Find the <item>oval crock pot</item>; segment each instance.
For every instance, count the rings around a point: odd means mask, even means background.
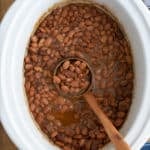
[[[10,137],[19,149],[28,150],[55,150],[59,149],[51,143],[49,143],[47,139],[40,131],[37,127],[32,118],[29,112],[24,90],[23,84],[24,80],[23,75],[23,61],[25,54],[29,38],[37,21],[40,17],[44,13],[57,2],[61,0],[16,0],[5,16],[1,24],[0,31],[0,113],[1,121],[5,129]],[[146,141],[150,135],[150,108],[150,60],[150,15],[148,11],[144,5],[141,0],[97,0],[95,1],[107,7],[118,19],[123,26],[132,46],[134,60],[135,80],[134,96],[132,105],[127,119],[123,127],[120,131],[123,135],[125,139],[130,145],[133,150],[138,150]],[[109,150],[114,149],[112,145],[108,144],[104,149]]]

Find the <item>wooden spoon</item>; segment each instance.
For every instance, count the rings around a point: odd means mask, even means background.
[[[104,113],[101,109],[96,100],[94,96],[90,93],[86,93],[82,96],[84,96],[87,102],[91,108],[97,116],[101,122],[104,127],[105,130],[110,139],[114,145],[116,149],[117,150],[131,150],[129,146],[125,141],[122,136],[112,123]]]

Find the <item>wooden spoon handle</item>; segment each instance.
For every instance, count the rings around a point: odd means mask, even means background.
[[[84,96],[89,105],[95,113],[103,125],[110,139],[114,145],[116,149],[117,150],[130,150],[130,149],[129,145],[125,142],[122,136],[119,132],[114,126],[112,123],[100,108],[96,100],[92,94],[88,93],[84,94]]]

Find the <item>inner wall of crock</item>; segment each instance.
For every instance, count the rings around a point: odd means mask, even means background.
[[[123,135],[127,135],[127,132],[133,127],[134,123],[134,121],[142,118],[138,118],[138,112],[140,109],[142,102],[143,93],[145,80],[144,78],[145,72],[145,63],[144,52],[142,44],[142,41],[138,32],[136,25],[132,19],[132,18],[125,8],[117,1],[103,0],[97,0],[97,2],[104,5],[111,10],[112,14],[118,18],[120,22],[123,26],[131,44],[133,52],[134,61],[135,67],[134,66],[135,74],[135,79],[134,96],[132,105],[127,119],[121,130],[121,131]],[[44,1],[40,1],[37,5],[36,3],[33,10],[32,8],[32,13],[28,14],[24,20],[24,24],[20,27],[21,31],[18,35],[18,41],[16,41],[16,50],[17,52],[13,55],[12,59],[13,63],[12,65],[16,68],[21,71],[16,72],[12,71],[13,75],[12,80],[15,81],[17,91],[13,93],[19,92],[17,93],[21,92],[22,93],[15,96],[15,97],[21,100],[22,100],[26,99],[24,93],[24,87],[21,85],[17,85],[24,81],[23,73],[21,73],[22,69],[23,69],[23,60],[25,55],[26,49],[26,47],[28,43],[29,37],[31,34],[36,21],[43,13],[47,11],[48,8],[54,4],[54,1],[49,3]],[[18,111],[22,111],[26,112],[26,110],[21,110],[18,107]],[[31,124],[33,130],[34,127],[33,124]],[[24,50],[22,53],[20,49]],[[37,130],[33,131],[37,133]],[[110,148],[109,146],[105,149]],[[128,135],[130,138],[130,133]],[[29,117],[29,114],[28,116],[25,117]],[[46,5],[49,4],[51,5]],[[28,30],[27,28],[28,25]],[[130,140],[129,143],[131,142]]]

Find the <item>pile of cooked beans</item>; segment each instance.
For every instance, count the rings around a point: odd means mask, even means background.
[[[88,66],[86,62],[85,61],[81,61],[77,59],[70,59],[72,60],[67,60],[63,62],[64,63],[59,65],[61,66],[56,67],[56,72],[53,77],[53,81],[55,85],[56,83],[56,88],[57,88],[59,92],[61,92],[62,95],[71,96],[77,96],[85,92],[92,83],[91,82],[92,75]]]
[[[40,20],[39,26],[31,37],[30,41],[24,61],[25,88],[30,110],[32,112],[33,116],[40,128],[54,144],[65,150],[97,150],[109,142],[109,139],[101,123],[92,111],[82,96],[75,98],[68,98],[60,96],[58,91],[53,83],[57,83],[65,93],[70,91],[77,92],[81,87],[85,88],[89,85],[89,81],[85,77],[88,73],[87,66],[82,61],[76,62],[65,62],[56,76],[54,76],[54,71],[59,62],[65,59],[72,57],[80,58],[88,61],[93,71],[93,75],[95,82],[95,88],[91,90],[99,105],[118,130],[123,125],[129,111],[132,100],[134,72],[133,71],[133,63],[130,45],[118,22],[111,17],[107,12],[93,4],[81,4],[70,4],[53,9],[44,19]],[[75,74],[75,78],[71,77]],[[75,67],[77,69],[73,71]]]

